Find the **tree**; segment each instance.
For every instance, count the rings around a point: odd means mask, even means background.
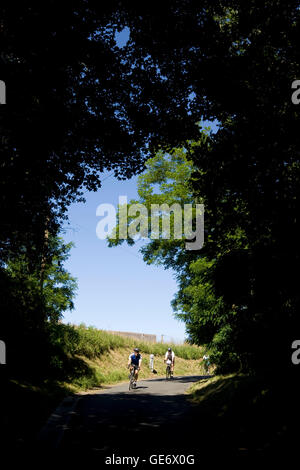
[[[49,236],[43,276],[43,284],[41,290],[41,278],[40,263],[33,263],[34,258],[30,257],[25,247],[21,247],[19,256],[10,259],[5,269],[1,274],[1,302],[4,313],[2,320],[2,328],[1,333],[4,339],[9,346],[10,355],[9,366],[12,370],[19,369],[20,355],[21,350],[26,354],[27,368],[37,370],[41,362],[45,368],[46,357],[49,352],[49,329],[51,324],[55,324],[63,317],[63,312],[74,308],[73,300],[77,289],[76,280],[68,273],[62,264],[67,260],[73,243],[64,244],[61,238]]]
[[[25,250],[17,257],[9,261],[6,268],[7,274],[17,283],[27,286],[26,291],[32,293],[28,298],[38,297],[44,305],[45,321],[57,322],[62,316],[64,311],[74,309],[73,299],[77,288],[76,280],[66,270],[63,265],[70,255],[70,251],[73,246],[73,243],[64,244],[62,238],[49,236],[48,244],[47,260],[46,258],[41,288],[41,274],[39,265],[33,266]],[[22,303],[22,290],[18,294],[18,298]],[[25,301],[24,307],[27,305]]]
[[[149,264],[161,265],[166,269],[173,269],[181,286],[179,290],[182,295],[185,286],[190,284],[192,276],[193,269],[200,268],[206,273],[212,266],[204,256],[196,252],[186,250],[182,223],[182,239],[176,239],[174,232],[174,222],[175,216],[174,212],[163,212],[163,207],[166,203],[170,208],[175,204],[179,204],[183,210],[185,204],[193,204],[192,184],[194,167],[189,159],[194,151],[204,145],[208,135],[203,132],[198,142],[188,142],[185,148],[174,149],[169,153],[160,152],[145,162],[145,171],[138,178],[138,191],[139,199],[129,201],[127,209],[135,204],[138,210],[140,203],[147,209],[147,215],[143,215],[142,211],[137,210],[136,215],[128,216],[127,221],[128,233],[134,221],[139,220],[139,229],[143,224],[146,218],[148,243],[141,248],[144,260]],[[117,214],[118,224],[108,238],[109,247],[115,246],[125,242],[120,236],[120,209]],[[166,239],[163,231],[163,222],[165,217],[170,218],[170,236]],[[152,218],[159,216],[158,232],[153,233]],[[129,236],[126,241],[130,245],[134,244],[136,240]],[[204,290],[200,295],[204,306],[205,300]],[[153,205],[158,205],[158,210],[153,212]],[[186,149],[189,148],[189,157]]]
[[[161,236],[152,240],[153,235],[151,231],[152,221],[151,204],[170,205],[178,202],[182,208],[185,204],[194,202],[192,186],[195,181],[195,167],[190,159],[195,152],[205,151],[209,137],[208,130],[202,133],[201,138],[198,142],[188,142],[186,148],[174,149],[169,153],[158,152],[155,156],[146,162],[144,173],[138,177],[138,191],[139,199],[130,201],[128,208],[134,204],[143,204],[151,215],[149,221],[147,215],[148,233],[149,241],[141,249],[145,263],[161,265],[166,269],[173,269],[178,282],[178,291],[172,303],[176,318],[185,322],[187,335],[190,341],[199,345],[205,345],[211,349],[214,360],[221,371],[239,369],[241,365],[240,351],[236,349],[231,335],[237,311],[224,301],[222,295],[217,295],[215,273],[219,265],[217,256],[212,257],[210,252],[211,236],[206,229],[206,235],[208,239],[201,251],[187,251],[184,240],[175,240],[173,231],[175,214],[171,213],[171,224],[170,239],[165,239],[162,235],[162,231],[164,214],[162,210],[159,227]],[[109,238],[109,247],[124,243],[124,239],[120,238],[120,221]],[[233,236],[230,231],[226,234],[228,239],[227,250],[229,245],[237,247],[243,243],[242,233],[238,232]],[[128,232],[135,218],[139,220],[140,228],[143,224],[142,211],[137,217],[128,217]],[[127,238],[126,242],[130,245],[135,243],[135,239]],[[186,151],[189,147],[189,157]],[[121,216],[119,210],[117,217]]]
[[[171,206],[178,203],[183,210],[184,204],[192,204],[193,200],[190,180],[193,170],[191,161],[187,159],[187,148],[176,148],[167,153],[160,151],[153,157],[145,162],[145,172],[138,177],[138,189],[139,199],[130,201],[128,206],[137,204],[139,225],[147,225],[146,235],[151,241],[141,249],[145,261],[149,264],[153,263],[162,264],[166,267],[176,267],[176,271],[187,264],[194,256],[185,250],[184,225],[181,224],[180,239],[175,236],[174,229],[175,212],[164,213],[163,204]],[[120,237],[120,206],[117,215],[118,223],[113,232],[109,237],[109,247],[123,243],[125,240]],[[163,223],[164,219],[170,219],[170,235],[167,239],[163,233]],[[187,142],[191,154],[195,147],[205,141],[207,135],[203,134],[197,143]],[[128,232],[136,219],[136,215],[127,216]],[[157,228],[154,232],[151,222],[153,216],[159,219]],[[147,215],[138,210],[140,203],[147,209]],[[130,245],[136,241],[129,235],[126,241]],[[157,206],[156,210],[153,205]]]
[[[166,203],[170,206],[176,202],[182,204],[193,201],[193,187],[207,189],[201,193],[207,204],[205,211],[205,244],[201,252],[187,252],[183,241],[175,240],[171,229],[171,237],[168,241],[162,238],[152,240],[140,249],[147,264],[155,263],[174,270],[179,284],[179,289],[172,303],[177,317],[186,323],[187,332],[191,340],[198,344],[206,344],[211,350],[211,356],[220,371],[225,372],[234,370],[255,371],[264,368],[271,369],[267,355],[271,343],[276,338],[279,349],[284,347],[285,336],[296,319],[290,316],[290,320],[281,317],[285,301],[284,294],[292,292],[291,277],[285,272],[284,291],[276,278],[280,267],[275,265],[272,257],[278,260],[281,255],[272,248],[263,230],[254,240],[248,227],[250,210],[244,195],[233,197],[229,188],[219,196],[211,190],[218,171],[212,172],[209,165],[201,167],[200,171],[195,171],[195,167],[187,157],[186,149],[174,149],[170,154],[160,152],[146,162],[146,170],[138,179],[138,189],[139,199],[129,204],[144,204],[150,214],[151,204],[161,204]],[[196,144],[191,142],[186,146],[190,148],[189,158],[201,157],[203,161],[214,152],[214,136],[204,134],[200,142]],[[109,245],[113,246],[125,242],[118,236],[120,225],[119,223],[109,239]],[[270,298],[267,294],[276,283],[277,289]],[[135,216],[128,217],[128,230],[133,223]],[[148,236],[151,237],[151,218],[148,227]],[[171,227],[174,227],[174,214],[171,214]],[[126,243],[132,244],[136,241],[129,238]],[[224,188],[216,185],[217,190],[220,191]],[[264,250],[259,249],[263,240]],[[139,214],[139,224],[142,225],[142,219]],[[271,243],[277,242],[270,236]],[[212,201],[212,193],[216,199]],[[289,303],[293,309],[295,304]],[[162,216],[160,224],[162,229]]]

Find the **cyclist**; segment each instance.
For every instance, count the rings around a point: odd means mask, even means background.
[[[128,364],[127,366],[131,371],[133,367],[134,368],[134,372],[135,378],[134,386],[136,387],[136,383],[138,379],[138,372],[140,371],[142,359],[139,348],[134,348],[133,353],[129,355]]]
[[[167,363],[171,363],[171,378],[173,378],[174,370],[175,358],[175,354],[173,350],[169,347],[167,351],[166,352],[164,362]],[[172,362],[169,362],[170,361]]]
[[[209,370],[210,366],[209,356],[208,355],[204,355],[203,357],[204,367],[206,373],[209,374]]]

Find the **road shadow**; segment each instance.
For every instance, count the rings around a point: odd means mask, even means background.
[[[157,392],[150,393],[141,387],[138,391],[118,390],[83,396],[79,401],[68,422],[64,428],[65,432],[58,448],[52,449],[45,441],[36,451],[43,451],[44,455],[55,455],[57,460],[74,458],[97,462],[99,468],[105,465],[105,459],[112,456],[133,456],[145,459],[142,468],[146,467],[150,455],[158,454],[165,455],[194,455],[196,468],[202,467],[208,456],[209,464],[219,463],[220,459],[227,463],[240,462],[242,466],[253,458],[260,461],[263,455],[268,455],[268,450],[258,448],[252,438],[245,433],[245,416],[242,408],[236,413],[227,416],[224,409],[229,403],[217,400],[218,388],[215,393],[214,400],[207,403],[197,404],[190,402],[184,392],[177,394],[165,394],[162,390],[166,387],[156,388]],[[198,376],[190,377],[190,382],[200,380]],[[176,377],[179,382],[184,377]],[[206,380],[208,376],[200,376]]]
[[[152,379],[150,380],[152,381],[154,380],[158,382],[166,382],[170,383],[172,382],[189,383],[196,382],[205,379],[211,378],[213,376],[206,375],[204,376],[187,376],[189,377],[183,376],[174,376],[173,379],[167,379],[164,377],[163,377]],[[147,380],[146,378],[145,382]]]
[[[138,393],[134,391],[109,394],[104,393],[83,397],[80,401],[66,431],[59,450],[60,454],[69,455],[75,453],[84,455],[93,454],[103,458],[117,448],[118,453],[122,455],[129,455],[128,451],[132,446],[132,442],[138,442],[138,455],[146,455],[156,452],[174,452],[179,449],[191,452],[199,443],[192,430],[195,425],[195,418],[191,410],[193,406],[187,402],[185,395],[174,395],[176,396],[143,393]],[[165,437],[172,429],[172,437],[171,444],[166,443]],[[185,429],[185,434],[183,438],[181,429]],[[140,386],[139,389],[148,388]],[[205,436],[201,436],[202,442]]]
[[[159,383],[149,393],[148,388],[132,391],[122,388],[82,396],[63,427],[56,430],[64,432],[59,446],[54,448],[48,441],[36,442],[32,449],[34,456],[43,453],[43,459],[54,456],[57,461],[79,459],[83,458],[87,461],[96,462],[98,468],[105,467],[105,458],[113,456],[137,456],[146,460],[152,454],[171,455],[194,455],[196,468],[203,467],[208,456],[210,466],[220,462],[239,463],[241,469],[253,459],[255,463],[261,463],[262,458],[284,453],[286,448],[292,449],[287,436],[280,445],[280,434],[269,431],[274,428],[276,420],[276,408],[272,407],[267,414],[266,425],[259,417],[264,414],[259,402],[254,415],[248,399],[257,398],[252,393],[250,384],[242,378],[236,377],[244,384],[242,388],[237,388],[230,378],[219,378],[219,384],[210,384],[203,390],[199,390],[197,405],[191,402],[184,393],[184,386],[178,384],[181,391],[177,394],[170,382],[166,388],[159,378]],[[189,378],[191,383],[202,377],[205,381],[208,376],[195,376]],[[174,386],[180,380],[184,377],[175,377]],[[249,390],[249,397],[245,400],[245,395]],[[201,401],[201,394],[206,396]],[[149,467],[145,464],[139,468]]]
[[[55,450],[59,458],[65,458],[69,456],[84,457],[95,457],[101,469],[106,457],[115,454],[126,456],[131,455],[147,459],[152,454],[197,455],[198,464],[204,460],[204,455],[214,455],[216,446],[221,456],[236,454],[236,449],[228,445],[228,429],[223,429],[221,424],[214,418],[200,414],[197,405],[189,402],[184,394],[168,395],[156,393],[150,394],[143,391],[141,386],[141,391],[132,391],[87,395],[81,398],[67,426],[59,448]],[[44,447],[44,452],[53,451]],[[148,465],[144,463],[143,468]]]

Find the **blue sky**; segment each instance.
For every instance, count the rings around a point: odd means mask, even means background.
[[[73,241],[75,245],[65,267],[78,279],[78,292],[75,301],[75,310],[65,313],[63,321],[78,324],[82,322],[103,329],[149,333],[159,335],[163,334],[178,340],[183,340],[185,333],[184,324],[174,319],[170,303],[177,288],[172,272],[165,270],[161,267],[149,266],[145,264],[139,251],[139,247],[146,241],[138,241],[136,245],[131,247],[124,243],[120,247],[109,248],[106,241],[98,239],[96,235],[96,226],[100,218],[96,216],[96,207],[102,203],[109,203],[117,207],[119,195],[126,195],[129,200],[137,197],[136,176],[126,181],[118,181],[112,176],[105,174],[102,188],[97,193],[85,193],[86,203],[72,204],[69,209],[69,226],[65,226],[66,230],[63,237],[66,242]]]

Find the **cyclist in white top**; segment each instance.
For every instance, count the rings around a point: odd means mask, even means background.
[[[167,351],[166,352],[164,362],[168,364],[171,364],[171,378],[173,378],[174,369],[175,361],[175,354],[173,350],[169,347]]]
[[[208,355],[204,355],[203,357],[204,367],[205,373],[209,374],[209,370],[210,366],[209,356]]]

